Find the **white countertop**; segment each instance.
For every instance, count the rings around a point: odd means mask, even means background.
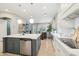
[[[41,34],[23,34],[25,35],[19,34],[14,34],[12,35],[4,36],[4,38],[7,37],[18,38],[25,38],[36,39],[39,37],[40,37]]]
[[[66,45],[66,44],[59,40],[59,37],[58,36],[57,38],[54,34],[54,42],[53,42],[55,49],[59,49],[58,52],[59,50],[62,51],[62,53],[59,52],[61,56],[63,52],[63,54],[64,55],[68,55],[69,56],[70,55],[75,56],[79,56],[79,49],[73,48],[70,47]],[[60,38],[70,38],[68,37],[61,37]]]
[[[62,37],[60,34],[56,33],[51,33],[52,35],[57,37],[60,38],[67,38],[72,39],[73,36],[66,36],[62,35]]]

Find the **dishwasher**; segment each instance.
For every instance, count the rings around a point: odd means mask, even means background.
[[[31,56],[31,40],[21,39],[20,42],[20,54],[25,55]]]

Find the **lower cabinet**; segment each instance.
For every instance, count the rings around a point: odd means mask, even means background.
[[[22,38],[23,39],[17,38],[4,38],[3,41],[3,52],[6,53],[6,52],[18,54],[24,55],[35,56],[37,55],[41,44],[41,42],[40,38],[36,39],[30,39],[24,38],[26,39]]]
[[[6,47],[6,51],[9,52],[19,54],[20,52],[20,39],[18,39],[8,38],[6,42],[7,43]]]

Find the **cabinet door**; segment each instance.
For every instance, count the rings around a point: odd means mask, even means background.
[[[20,52],[20,39],[11,38],[7,38],[7,52],[9,52],[19,54]]]
[[[20,52],[20,39],[14,39],[14,53],[19,54]]]
[[[11,38],[7,38],[7,43],[6,41],[7,45],[6,43],[7,49],[6,48],[7,52],[13,52],[14,48],[13,47],[14,40]]]

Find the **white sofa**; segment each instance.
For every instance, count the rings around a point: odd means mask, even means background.
[[[70,46],[66,44],[61,40],[63,39],[60,39],[57,35],[53,35],[54,37],[53,46],[54,44],[55,51],[55,55],[60,56],[79,56],[79,49],[78,49],[72,46],[75,46],[73,43],[71,48]],[[66,37],[66,39],[67,39],[67,38]],[[69,39],[69,38],[68,37],[68,39]],[[71,39],[71,38],[70,37],[70,39]],[[71,43],[72,43],[72,42],[71,41]]]

